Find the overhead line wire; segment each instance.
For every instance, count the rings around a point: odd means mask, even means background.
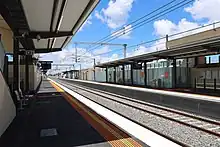
[[[130,30],[129,30],[125,33],[128,33],[144,25],[157,19],[160,17],[165,15],[179,8],[184,6],[185,5],[189,4],[191,2],[195,0],[191,0],[187,2],[185,0],[180,2],[176,5],[171,7],[173,7],[173,9],[168,8],[162,11],[162,15],[160,11],[160,13],[159,17],[158,14],[153,15],[152,17],[142,21],[139,23],[135,25],[134,24],[134,28]],[[111,36],[111,38],[107,39],[106,39],[103,41],[109,40],[106,42],[109,42],[125,34],[120,34],[120,35],[113,37],[115,36]],[[92,47],[89,51],[88,49],[87,52],[91,52],[90,51],[95,49],[99,47],[100,46],[93,48]],[[120,31],[119,33],[121,33]],[[183,3],[185,4],[182,4]],[[180,5],[181,4],[183,5]],[[179,7],[176,7],[177,6]]]
[[[178,0],[173,0],[168,3],[160,7],[145,15],[141,17],[136,20],[135,20],[130,23],[126,24],[126,26],[128,26],[132,24],[137,23],[139,21],[152,14],[163,8],[164,8],[169,5]],[[105,37],[104,37],[96,42],[96,43],[100,43],[101,41],[114,34],[120,31],[121,29],[122,31],[124,27],[121,27],[121,28],[113,32]]]

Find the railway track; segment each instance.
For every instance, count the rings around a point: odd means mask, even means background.
[[[218,137],[220,137],[220,122],[215,120],[207,119],[209,118],[200,117],[195,115],[172,109],[153,104],[137,100],[127,97],[119,95],[96,89],[84,86],[71,84],[71,83],[62,81],[61,84],[65,84],[64,85],[69,87],[70,86],[75,88],[75,90],[74,91],[83,96],[88,97],[76,91],[76,89],[81,89],[79,90],[85,91],[109,100],[119,103],[146,113],[147,113],[173,121],[189,127],[197,129]]]

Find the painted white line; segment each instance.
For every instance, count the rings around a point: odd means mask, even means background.
[[[76,93],[69,89],[54,81],[50,79],[48,79],[55,83],[61,88],[68,93],[81,102],[86,105],[97,113],[105,118],[120,128],[124,130],[138,139],[142,141],[148,145],[152,147],[159,147],[164,146],[175,147],[179,147],[181,146],[177,144],[145,128],[123,117],[101,106],[95,103]]]

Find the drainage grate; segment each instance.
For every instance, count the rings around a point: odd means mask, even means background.
[[[48,129],[42,129],[40,132],[40,137],[44,137],[53,136],[57,136],[58,135],[57,130],[56,128],[52,128]]]

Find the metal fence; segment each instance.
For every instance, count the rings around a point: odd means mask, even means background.
[[[205,89],[220,90],[220,79],[195,79],[195,84],[196,82],[195,86],[196,87],[194,88]]]

